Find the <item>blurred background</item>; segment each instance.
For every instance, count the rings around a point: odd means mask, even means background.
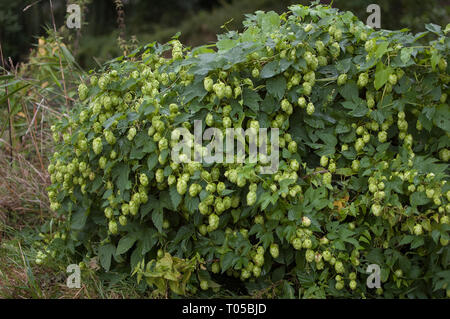
[[[180,30],[181,41],[189,46],[193,46],[215,41],[217,33],[222,32],[221,26],[228,22],[227,29],[240,29],[244,14],[258,10],[282,12],[290,5],[296,3],[308,4],[312,1],[301,0],[121,0],[53,0],[53,13],[58,31],[65,31],[62,35],[67,39],[65,44],[70,44],[79,64],[86,68],[94,67],[98,64],[123,53],[117,44],[119,34],[130,44],[143,44],[154,41],[164,42]],[[36,37],[46,35],[46,30],[53,28],[50,4],[49,0],[36,0],[22,1],[0,0],[0,37],[5,57],[10,57],[15,61],[23,61],[28,55],[30,50],[37,42]],[[381,27],[387,29],[408,28],[415,32],[424,31],[424,23],[435,23],[445,26],[450,20],[450,0],[322,0],[321,3],[329,3],[342,10],[350,10],[364,22],[368,18],[367,7],[371,2],[381,6]],[[82,9],[82,26],[80,30],[69,30],[65,28],[66,8],[69,3],[78,3]]]
[[[57,121],[65,117],[77,103],[77,88],[81,80],[93,69],[100,70],[104,62],[130,52],[137,47],[154,41],[165,42],[180,31],[182,43],[190,47],[216,42],[216,34],[231,30],[242,30],[242,22],[246,15],[257,10],[285,12],[288,6],[295,3],[311,4],[306,0],[71,0],[0,0],[0,298],[48,298],[137,297],[135,279],[109,286],[107,277],[102,279],[92,275],[82,290],[70,290],[64,284],[65,272],[55,286],[55,278],[51,276],[55,269],[65,269],[65,264],[56,264],[49,268],[29,264],[27,260],[35,260],[40,232],[47,232],[59,219],[49,208],[49,202],[46,190],[50,182],[47,166],[54,151],[51,127]],[[381,27],[385,29],[396,29],[407,28],[414,32],[424,31],[426,23],[434,23],[445,27],[450,21],[450,0],[333,0],[332,7],[352,11],[360,20],[366,22],[369,15],[366,11],[368,5],[373,3],[381,7]],[[81,29],[66,28],[67,4],[79,4],[81,9]],[[320,0],[328,5],[331,0]]]

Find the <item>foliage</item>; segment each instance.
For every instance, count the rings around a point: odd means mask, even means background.
[[[231,31],[218,36],[216,45],[185,49],[176,38],[164,45],[152,43],[131,54],[111,61],[100,74],[93,74],[79,85],[79,102],[70,115],[51,128],[57,149],[48,168],[52,183],[48,190],[52,208],[59,216],[59,231],[54,237],[47,236],[49,253],[41,254],[36,262],[43,263],[69,255],[82,256],[81,266],[97,255],[104,270],[131,273],[145,279],[156,295],[181,294],[202,294],[199,290],[240,289],[259,296],[313,298],[336,297],[448,297],[450,187],[448,183],[449,137],[448,73],[449,25],[444,29],[434,24],[426,24],[427,31],[414,35],[404,31],[372,30],[350,13],[318,5],[309,7],[295,5],[285,14],[258,11],[246,17],[243,33]],[[259,174],[260,163],[175,163],[169,153],[179,139],[173,130],[182,126],[192,133],[194,120],[201,120],[204,127],[280,128],[280,166],[276,174]],[[366,284],[368,264],[379,264],[383,289],[369,289]],[[426,36],[432,38],[426,46],[416,42]],[[241,278],[242,284],[235,283],[230,277]]]

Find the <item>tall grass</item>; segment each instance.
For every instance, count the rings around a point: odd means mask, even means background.
[[[78,81],[83,72],[76,64],[74,59],[69,50],[53,30],[48,30],[48,38],[40,38],[37,46],[32,52],[28,61],[20,65],[16,65],[3,59],[0,80],[3,79],[0,94],[0,129],[0,211],[4,214],[11,212],[16,214],[27,213],[36,213],[42,219],[43,212],[48,210],[48,201],[45,189],[49,183],[49,177],[46,169],[49,157],[52,153],[52,148],[50,127],[55,120],[66,115],[72,104]]]
[[[139,297],[143,295],[136,286],[135,281],[125,278],[116,282],[111,282],[108,276],[102,277],[96,273],[95,260],[83,273],[81,289],[70,289],[66,287],[66,267],[71,261],[55,261],[55,264],[40,266],[34,262],[38,250],[45,249],[45,243],[41,242],[40,233],[44,224],[57,219],[50,210],[46,189],[51,182],[46,168],[53,153],[53,144],[51,127],[54,122],[66,116],[75,103],[79,81],[87,74],[77,63],[71,52],[72,46],[64,43],[61,30],[57,30],[53,21],[53,27],[47,29],[47,36],[39,38],[27,61],[18,65],[3,56],[0,42],[0,298],[122,298]],[[118,45],[125,52],[134,46],[134,40],[128,44],[123,35]],[[123,13],[118,6],[119,26],[124,32]]]

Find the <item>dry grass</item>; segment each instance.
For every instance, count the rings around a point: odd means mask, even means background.
[[[91,265],[82,272],[81,287],[72,289],[66,286],[67,275],[66,268],[73,260],[60,260],[56,258],[41,266],[35,263],[37,252],[46,247],[39,235],[42,224],[57,217],[50,210],[46,188],[50,185],[50,178],[47,169],[54,145],[50,128],[54,121],[66,116],[73,104],[79,80],[85,73],[76,63],[53,20],[53,30],[49,29],[47,37],[39,39],[36,49],[31,51],[29,61],[15,66],[11,60],[6,61],[3,57],[0,43],[0,226],[0,298],[112,298],[138,298],[142,296],[137,290],[135,278],[124,278],[115,282]],[[118,7],[118,22],[124,36],[123,10]],[[118,6],[122,1],[115,1]]]
[[[30,212],[34,213],[39,212],[41,217],[44,212],[48,210],[49,206],[48,200],[45,189],[49,184],[49,177],[47,173],[37,168],[33,162],[26,159],[22,154],[18,153],[14,157],[12,163],[10,158],[4,154],[0,154],[0,212],[8,212],[12,211],[16,214],[20,214]]]
[[[11,139],[17,141],[13,147],[4,138],[0,140],[3,144],[0,150],[0,223],[6,225],[13,225],[15,229],[19,230],[27,226],[41,224],[50,213],[49,206],[49,202],[46,189],[50,183],[49,175],[46,169],[48,162],[47,156],[52,153],[52,147],[50,141],[50,133],[44,122],[43,110],[36,109],[31,120],[24,106],[24,130],[27,130],[21,137],[14,137]],[[38,119],[41,123],[37,124]]]

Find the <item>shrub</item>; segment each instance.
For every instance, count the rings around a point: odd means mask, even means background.
[[[81,256],[83,265],[96,255],[104,269],[132,274],[155,289],[155,294],[165,294],[168,288],[177,295],[191,295],[203,290],[224,288],[264,296],[313,298],[326,297],[443,297],[449,294],[449,234],[450,188],[448,182],[449,137],[448,74],[449,30],[429,23],[426,33],[415,35],[402,31],[372,30],[351,14],[319,5],[309,7],[295,5],[285,14],[257,12],[246,17],[244,33],[231,32],[219,35],[216,45],[186,49],[175,39],[164,45],[153,43],[132,54],[112,61],[104,72],[79,85],[79,104],[69,117],[53,127],[55,143],[59,144],[49,167],[52,183],[49,192],[52,207],[60,217],[59,232],[49,239],[52,257],[72,255]],[[176,163],[169,154],[178,141],[173,129],[183,127],[193,133],[194,120],[201,120],[203,127],[279,128],[279,145],[280,164],[276,174],[260,174],[261,163]],[[380,265],[382,289],[371,289],[366,286],[368,264]],[[414,43],[425,35],[433,38],[426,47]],[[240,278],[243,283],[233,286],[230,277]],[[167,50],[172,50],[170,59],[162,56]],[[42,253],[38,262],[43,262],[49,257]]]

